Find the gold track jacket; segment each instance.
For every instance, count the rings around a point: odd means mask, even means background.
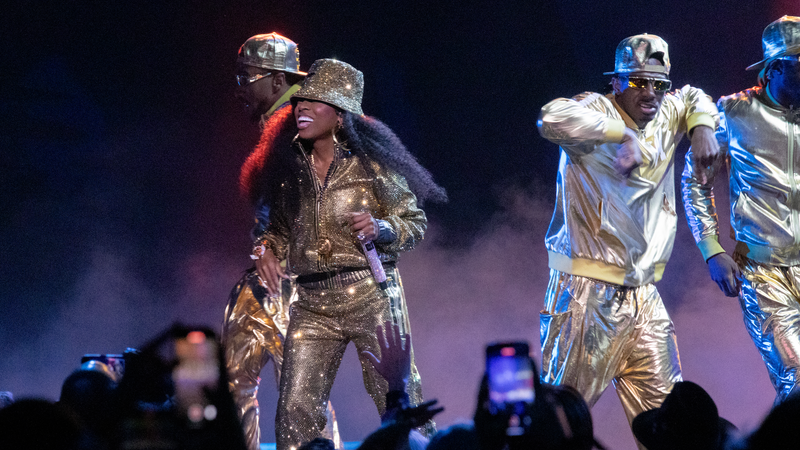
[[[263,243],[280,259],[286,257],[288,271],[299,276],[340,269],[369,266],[357,240],[350,235],[347,219],[350,213],[368,212],[379,221],[380,232],[375,244],[383,262],[396,261],[399,252],[410,250],[423,239],[427,224],[425,213],[417,205],[416,197],[410,190],[404,177],[380,165],[372,159],[365,161],[342,146],[337,145],[334,158],[326,178],[322,183],[315,175],[309,159],[299,140],[293,142],[293,149],[301,160],[302,173],[296,174],[296,179],[286,181],[299,184],[299,209],[296,217],[290,217],[281,205],[287,199],[282,199],[270,213],[270,221],[265,231],[256,241],[256,245]]]
[[[698,125],[705,125],[715,129],[718,115],[713,100],[699,89],[687,85],[666,95],[657,116],[641,130],[616,103],[613,96],[587,92],[570,99],[560,98],[552,101],[543,107],[538,124],[540,134],[561,147],[555,210],[545,241],[549,256],[549,266],[555,270],[626,286],[639,286],[660,280],[673,247],[676,223],[674,184],[674,153],[677,144],[685,133]],[[644,163],[626,179],[614,171],[613,162],[626,126],[637,132]]]

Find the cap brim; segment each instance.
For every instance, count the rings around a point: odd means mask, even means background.
[[[283,70],[274,69],[270,69],[273,70],[277,70],[281,72],[286,73],[302,76],[302,77],[306,77],[307,76],[307,72],[297,71],[296,72]]]
[[[279,72],[290,73],[304,77],[308,76],[306,72],[299,71],[290,71],[278,69],[246,59],[241,57],[237,60],[237,64],[249,66],[258,68],[266,70],[281,71]]]
[[[668,77],[669,73],[665,70],[646,70],[646,67],[645,69],[627,72],[618,72],[614,71],[608,72],[604,72],[603,75],[630,75],[636,73],[648,72],[653,73],[659,73],[664,75]],[[653,66],[648,66],[651,67]]]
[[[290,97],[290,101],[293,106],[299,101],[302,100],[324,103],[330,106],[339,110],[344,110],[343,108],[334,104],[327,100],[318,98],[311,96],[294,94]]]
[[[771,58],[767,58],[762,60],[747,67],[745,70],[748,71],[756,69],[769,59]]]
[[[774,59],[789,55],[793,55],[800,54],[800,46],[794,46],[782,51],[771,57],[762,59],[762,60],[749,66],[745,69],[746,71],[753,70],[759,67],[759,66],[772,59]]]

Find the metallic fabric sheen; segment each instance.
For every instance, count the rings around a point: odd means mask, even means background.
[[[306,75],[306,73],[299,70],[299,52],[296,43],[289,39],[276,33],[269,33],[252,36],[239,48],[237,63],[261,68],[269,70],[275,70],[292,73],[300,75]]]
[[[307,282],[308,283],[300,283],[306,289],[331,289],[342,288],[368,277],[372,276],[372,272],[368,269],[357,270],[337,273],[333,276],[324,280]]]
[[[748,67],[747,70],[751,70],[770,59],[800,53],[800,17],[786,15],[771,23],[766,27],[762,34],[762,46],[764,59]]]
[[[716,134],[720,146],[721,156],[717,164],[707,170],[709,181],[727,164],[730,174],[730,213],[732,229],[738,244],[736,251],[762,264],[789,266],[800,264],[800,199],[798,173],[800,160],[800,110],[790,110],[777,106],[768,98],[764,88],[757,87],[719,99],[718,103],[721,113],[721,122]],[[711,181],[704,186],[693,176],[692,149],[686,155],[686,164],[682,178],[683,199],[690,228],[706,260],[715,254],[724,251],[718,244],[719,227]]]
[[[283,357],[283,343],[289,323],[289,306],[297,297],[296,286],[292,280],[284,280],[282,287],[283,296],[270,297],[261,285],[255,271],[248,270],[233,289],[227,306],[221,335],[226,366],[229,373],[229,386],[239,413],[249,450],[260,450],[259,408],[257,398],[261,372],[271,358],[273,362],[277,386],[279,386]],[[327,423],[322,435],[334,442],[336,450],[343,448],[343,443],[339,435],[333,407],[328,403],[326,411]]]
[[[783,400],[797,382],[798,356],[800,333],[798,274],[800,270],[800,200],[798,172],[800,165],[800,111],[783,108],[771,101],[764,88],[757,87],[719,99],[721,120],[717,135],[722,155],[717,163],[706,169],[709,181],[704,185],[695,178],[691,148],[687,155],[682,180],[682,188],[687,220],[705,260],[724,251],[718,241],[719,227],[713,188],[713,178],[726,164],[730,174],[730,212],[732,231],[737,242],[734,257],[745,275],[739,297],[746,326],[765,363],[777,395],[776,401]]]
[[[361,364],[364,384],[380,415],[385,412],[385,397],[388,390],[388,384],[362,353],[367,350],[380,358],[380,348],[375,328],[387,321],[400,325],[401,333],[410,333],[407,311],[401,281],[396,268],[387,269],[388,290],[382,291],[370,276],[344,288],[311,290],[299,287],[299,300],[292,305],[290,327],[286,345],[284,365],[276,423],[277,449],[282,450],[296,449],[302,443],[317,437],[325,423],[324,408],[346,347],[351,341],[355,344]],[[419,404],[422,400],[420,377],[414,362],[412,349],[411,374],[407,389],[411,405]],[[432,422],[427,429],[433,431]]]
[[[605,96],[588,92],[570,99],[558,98],[543,107],[538,124],[541,135],[561,147],[555,211],[545,239],[551,275],[540,320],[540,332],[543,358],[542,381],[550,383],[571,385],[580,391],[589,405],[593,405],[610,382],[614,383],[629,421],[639,413],[659,406],[675,382],[681,381],[681,369],[673,325],[653,284],[660,279],[673,247],[676,224],[674,189],[674,156],[676,145],[686,132],[699,125],[716,126],[717,111],[713,101],[700,90],[688,86],[664,95],[663,102],[654,119],[641,130],[615,101],[612,94]],[[625,127],[635,131],[644,162],[626,178],[618,174],[613,164]]]
[[[222,332],[222,340],[230,386],[243,426],[249,450],[259,449],[260,440],[259,413],[257,397],[261,371],[272,358],[275,371],[276,383],[279,383],[281,367],[283,360],[283,335],[277,323],[288,326],[288,304],[280,298],[272,298],[266,295],[266,290],[259,285],[257,272],[248,271],[233,289],[226,309]]]
[[[659,112],[643,129],[638,129],[631,119],[614,102],[613,97],[587,92],[570,99],[561,98],[550,102],[542,108],[539,124],[540,135],[562,147],[557,183],[556,206],[545,241],[552,269],[627,286],[642,286],[659,280],[672,250],[676,226],[673,160],[676,146],[685,133],[694,125],[716,125],[717,110],[712,100],[700,90],[687,85],[679,90],[666,94]],[[621,131],[615,142],[609,133],[613,129],[622,130],[624,125],[636,131],[644,162],[627,179],[617,174],[613,166]]]
[[[282,282],[280,296],[270,297],[262,286],[254,269],[250,269],[242,277],[231,292],[226,309],[221,334],[226,366],[229,373],[229,387],[234,398],[249,450],[260,450],[259,407],[257,401],[257,394],[260,383],[260,373],[268,362],[272,358],[278,389],[283,356],[283,341],[287,331],[289,318],[289,306],[297,297],[296,276]],[[345,448],[338,432],[338,426],[333,408],[329,401],[326,412],[327,421],[323,436],[332,440],[337,450]],[[254,238],[264,232],[269,221],[269,208],[261,203],[255,210],[255,226],[251,233]],[[286,92],[262,117],[260,124],[262,131],[270,115],[282,108],[291,108],[288,101],[290,95],[300,89],[296,84]]]
[[[299,210],[296,217],[289,217],[286,210],[278,206],[270,213],[270,222],[265,232],[256,240],[255,245],[266,245],[280,259],[287,258],[287,268],[289,272],[298,276],[354,267],[369,267],[358,240],[349,234],[347,220],[351,213],[368,212],[375,218],[386,221],[394,231],[395,240],[388,242],[375,242],[382,261],[387,262],[396,261],[399,252],[412,249],[423,237],[428,224],[425,214],[417,205],[416,199],[402,176],[381,166],[372,160],[363,161],[343,146],[338,145],[325,184],[317,178],[307,153],[298,140],[293,146],[303,162],[304,171],[296,176],[300,191]],[[366,164],[374,176],[367,173]]]
[[[279,259],[286,257],[288,272],[300,276],[360,267],[370,270],[357,238],[350,235],[347,219],[353,212],[368,212],[377,219],[385,221],[394,231],[394,241],[375,243],[383,262],[395,262],[399,252],[412,249],[423,237],[427,224],[424,212],[417,207],[416,199],[402,176],[381,166],[367,157],[354,154],[341,145],[336,145],[334,158],[325,181],[317,178],[308,154],[299,141],[295,141],[294,149],[303,169],[295,175],[298,191],[286,189],[284,193],[297,192],[297,212],[291,215],[285,199],[277,201],[270,213],[270,222],[264,234],[256,240],[256,245],[267,245]],[[391,277],[390,287],[385,291],[379,289],[370,275],[343,287],[330,286],[313,289],[302,285],[298,286],[298,300],[291,305],[290,324],[285,343],[284,362],[276,427],[278,450],[287,450],[319,435],[325,423],[324,409],[341,357],[348,342],[354,342],[361,358],[365,386],[379,410],[383,414],[387,384],[360,352],[365,350],[379,353],[375,331],[377,326],[388,320],[399,325],[408,333],[408,322],[403,290],[396,268],[387,263],[386,273]],[[422,399],[416,367],[412,365],[412,374],[408,389],[414,405]]]
[[[735,258],[743,271],[743,284],[739,297],[745,325],[768,370],[770,379],[776,391],[776,403],[786,399],[798,383],[798,372],[800,365],[800,266],[784,267],[761,264],[737,254]]]
[[[669,75],[671,66],[669,58],[668,47],[667,43],[659,36],[648,34],[642,34],[626,38],[619,43],[615,53],[615,71],[603,73],[607,75],[617,74],[624,75],[643,71],[661,73]],[[655,65],[647,64],[647,62],[655,53],[660,53],[659,57],[662,61],[664,65]]]
[[[364,85],[363,74],[352,66],[344,62],[332,59],[321,59],[314,62],[310,68],[307,77],[301,90],[292,96],[292,99],[305,99],[324,102],[358,115],[363,115],[361,104],[363,96]]]
[[[592,279],[552,270],[543,311],[540,315],[540,332],[543,360],[541,377],[543,382],[560,385],[565,384],[578,389],[590,407],[595,404],[609,383],[613,382],[629,422],[640,413],[660,406],[676,382],[681,381],[681,369],[673,324],[654,285],[648,284],[636,287],[619,286]]]

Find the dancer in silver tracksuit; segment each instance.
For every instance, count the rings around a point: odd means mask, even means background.
[[[690,149],[682,182],[686,214],[697,244],[708,264],[711,277],[728,297],[738,296],[747,328],[765,363],[777,394],[776,403],[784,399],[797,385],[800,366],[800,226],[800,74],[800,17],[785,16],[765,27],[762,40],[765,59],[747,69],[762,67],[758,86],[721,98],[717,104],[721,114],[720,126],[716,134],[720,145],[720,157],[710,166],[697,166],[696,149]],[[725,164],[729,168],[731,224],[737,242],[731,258],[718,242],[719,227],[715,206],[713,179]]]

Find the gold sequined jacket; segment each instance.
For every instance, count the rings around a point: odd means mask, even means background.
[[[264,233],[256,240],[256,244],[264,244],[280,259],[287,257],[289,271],[297,276],[346,268],[369,266],[358,241],[350,234],[347,220],[350,213],[368,212],[378,220],[380,231],[375,243],[383,262],[396,261],[399,252],[410,250],[423,238],[427,225],[425,213],[418,207],[416,197],[409,188],[404,177],[380,165],[369,157],[357,155],[340,145],[336,146],[334,157],[325,181],[320,181],[314,173],[309,154],[298,139],[292,145],[298,159],[299,172],[286,179],[287,187],[270,214],[269,223]],[[288,189],[290,183],[296,183],[295,189]]]
[[[758,262],[771,265],[789,266],[800,264],[800,199],[798,171],[800,164],[800,112],[782,107],[772,100],[764,88],[756,87],[720,99],[718,104],[721,114],[720,126],[716,134],[721,150],[721,158],[709,171],[709,180],[726,164],[730,175],[730,214],[733,236],[737,240],[736,252]],[[724,252],[718,241],[719,227],[714,201],[712,182],[701,184],[693,175],[690,150],[682,179],[682,189],[687,218],[697,244],[706,260],[716,254]]]
[[[587,92],[570,99],[559,98],[543,106],[538,124],[540,134],[561,147],[555,210],[545,241],[549,256],[549,266],[555,270],[626,286],[639,286],[659,280],[672,250],[676,226],[674,183],[674,153],[677,144],[686,132],[699,124],[716,128],[717,110],[712,99],[701,90],[688,86],[667,94],[657,115],[641,130],[616,103],[613,96]],[[644,162],[627,179],[616,173],[612,163],[626,126],[636,131]]]

